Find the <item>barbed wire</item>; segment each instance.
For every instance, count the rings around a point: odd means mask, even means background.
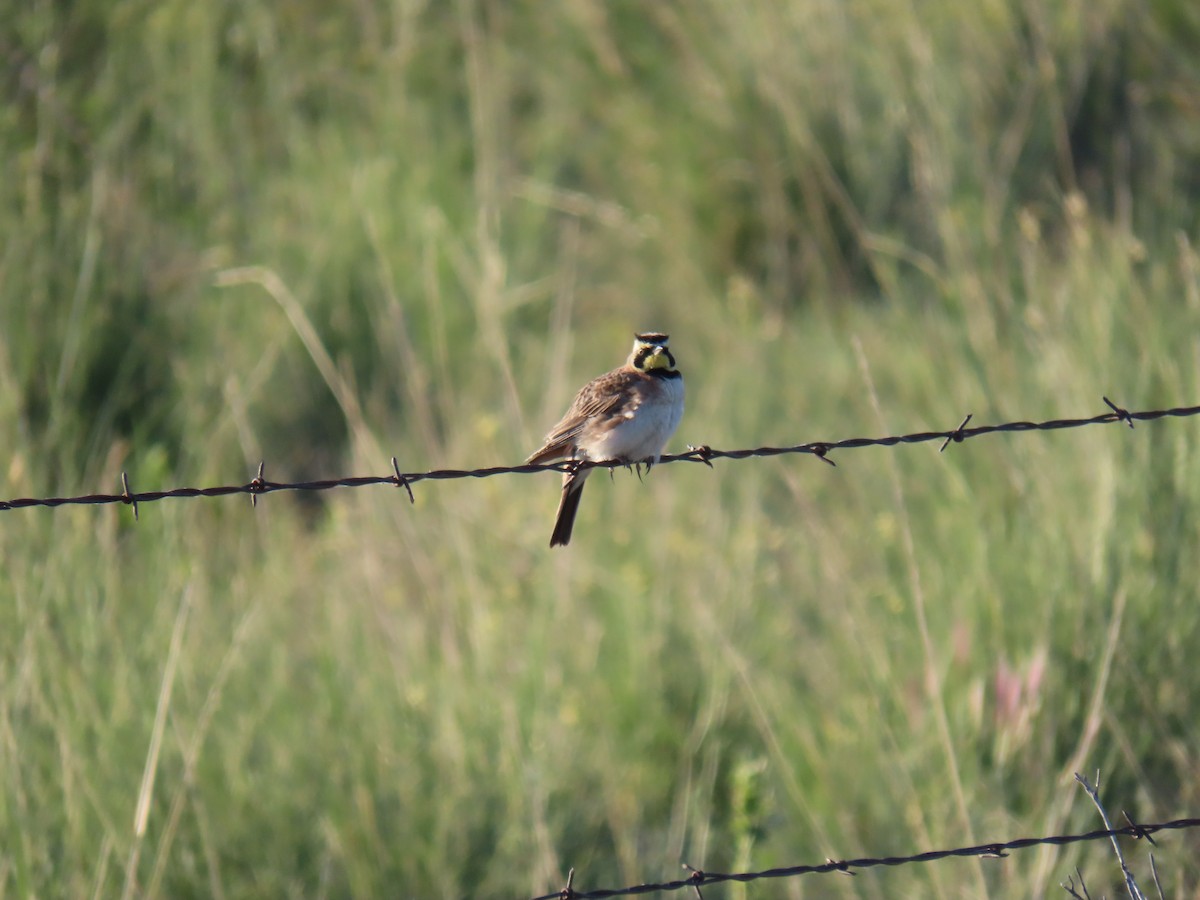
[[[872,857],[844,860],[827,859],[824,863],[776,868],[753,872],[728,873],[708,872],[683,864],[691,873],[687,878],[666,882],[641,884],[615,889],[581,891],[574,889],[574,870],[569,871],[567,886],[555,892],[538,896],[533,900],[587,900],[673,891],[694,887],[698,895],[700,887],[726,882],[750,882],[762,879],[773,879],[834,872],[852,876],[857,874],[855,870],[877,867],[892,867],[917,863],[927,863],[953,857],[1004,858],[1012,851],[1043,845],[1064,845],[1126,836],[1154,843],[1152,835],[1161,831],[1200,828],[1200,818],[1187,818],[1153,824],[1132,824],[1119,828],[1098,830],[1084,833],[1022,838],[958,848],[929,851],[902,857]]]
[[[531,474],[545,471],[566,472],[584,468],[620,468],[629,464],[619,461],[561,461],[545,464],[528,464],[467,469],[437,469],[420,472],[402,473],[394,456],[391,460],[393,473],[386,476],[357,476],[298,482],[277,482],[265,480],[265,465],[260,463],[257,476],[245,484],[137,492],[131,491],[127,473],[122,472],[122,492],[118,494],[93,494],[65,497],[19,498],[0,500],[0,511],[32,507],[57,507],[67,505],[125,504],[132,506],[136,520],[139,504],[171,498],[215,497],[248,493],[256,505],[258,496],[281,491],[320,491],[376,485],[389,485],[406,489],[410,501],[414,500],[412,486],[423,481],[481,478],[512,474]],[[1200,405],[1131,412],[1102,397],[1110,412],[1084,418],[1054,419],[1040,422],[1016,421],[1001,424],[967,427],[973,416],[968,414],[958,427],[950,431],[930,431],[871,438],[852,438],[834,441],[817,441],[789,446],[766,446],[744,449],[722,450],[706,446],[690,447],[682,454],[661,456],[658,464],[689,462],[711,465],[714,459],[736,460],[794,454],[809,454],[835,466],[829,455],[834,451],[942,441],[942,452],[950,444],[989,434],[1061,430],[1101,424],[1125,423],[1132,430],[1135,421],[1150,421],[1171,417],[1180,418],[1200,415]]]

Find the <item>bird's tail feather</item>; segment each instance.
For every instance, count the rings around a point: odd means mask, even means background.
[[[583,486],[590,469],[584,469],[578,472],[568,474],[564,477],[563,488],[554,528],[550,542],[551,547],[568,545],[570,541],[576,516],[582,493]]]

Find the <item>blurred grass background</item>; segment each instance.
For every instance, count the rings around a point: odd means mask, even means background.
[[[969,411],[978,423],[1102,413],[1101,393],[1132,409],[1195,403],[1200,395],[1200,8],[1183,0],[898,4],[876,0],[597,2],[190,3],[179,0],[31,1],[9,8],[0,27],[0,497],[115,491],[122,469],[139,490],[249,480],[260,458],[277,481],[404,470],[514,463],[528,455],[583,381],[621,362],[634,330],[667,330],[689,386],[688,411],[674,443],[737,447],[953,427]],[[767,867],[1099,827],[1071,772],[1101,770],[1109,807],[1154,822],[1200,810],[1200,613],[1194,563],[1200,531],[1200,460],[1193,421],[1182,421],[981,439],[940,454],[931,446],[838,454],[836,469],[803,457],[660,468],[647,481],[595,479],[569,550],[546,550],[559,485],[553,476],[419,485],[415,505],[386,489],[245,500],[171,501],[144,507],[29,510],[0,513],[0,896],[524,896],[556,890],[574,865],[578,890],[679,877],[681,860],[711,871]],[[1079,865],[1094,896],[1121,886],[1108,848],[1092,845],[725,889],[720,896],[1046,896]],[[1197,841],[1181,833],[1159,841],[1159,876],[1182,897],[1200,889]]]

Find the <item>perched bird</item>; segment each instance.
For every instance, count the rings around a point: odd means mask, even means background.
[[[541,464],[561,459],[584,461],[618,461],[628,464],[654,464],[680,421],[684,407],[684,384],[668,346],[668,335],[660,333],[636,334],[631,354],[623,366],[594,379],[581,388],[562,420],[549,432],[542,447],[528,458],[527,464]],[[584,484],[592,468],[581,468],[564,474],[562,493],[550,547],[568,545]]]

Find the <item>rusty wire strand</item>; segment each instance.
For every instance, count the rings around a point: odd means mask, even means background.
[[[687,866],[691,874],[687,878],[668,882],[640,884],[621,888],[581,891],[574,888],[574,868],[564,889],[538,896],[533,900],[587,900],[673,891],[725,882],[750,882],[762,879],[788,878],[808,874],[840,873],[853,874],[854,870],[876,867],[892,867],[916,863],[927,863],[953,857],[1004,858],[1012,851],[1043,845],[1065,845],[1083,842],[1114,839],[1119,836],[1147,838],[1155,832],[1200,827],[1200,818],[1188,818],[1153,824],[1141,824],[1112,829],[1103,829],[1084,833],[1022,838],[973,846],[923,852],[908,856],[837,860],[827,859],[823,864],[783,867],[754,872],[728,873],[707,872]]]
[[[123,493],[0,500],[0,511],[31,507],[56,507],[66,505],[126,504],[132,506],[136,517],[138,504],[173,498],[209,497],[249,494],[256,505],[258,496],[280,491],[314,491],[382,485],[404,488],[412,501],[412,486],[423,481],[481,478],[510,474],[529,474],[547,471],[564,472],[579,468],[618,468],[626,464],[619,461],[561,461],[547,464],[500,466],[472,469],[436,469],[422,472],[402,473],[393,457],[393,474],[385,476],[359,476],[301,482],[273,482],[265,479],[261,462],[256,477],[244,484],[198,488],[188,487],[159,491],[130,492],[126,474],[122,473]],[[1129,412],[1104,397],[1104,402],[1113,411],[1086,418],[1056,419],[1039,422],[1018,421],[968,428],[969,414],[956,429],[950,431],[920,432],[876,438],[852,438],[834,441],[816,441],[790,446],[721,450],[706,446],[690,447],[682,454],[662,456],[658,463],[691,462],[709,465],[716,459],[739,460],[754,457],[768,457],[792,454],[810,454],[834,466],[829,456],[832,451],[942,441],[942,447],[986,434],[1061,430],[1092,425],[1122,423],[1132,428],[1135,420],[1149,421],[1170,417],[1190,417],[1200,415],[1200,406]]]

